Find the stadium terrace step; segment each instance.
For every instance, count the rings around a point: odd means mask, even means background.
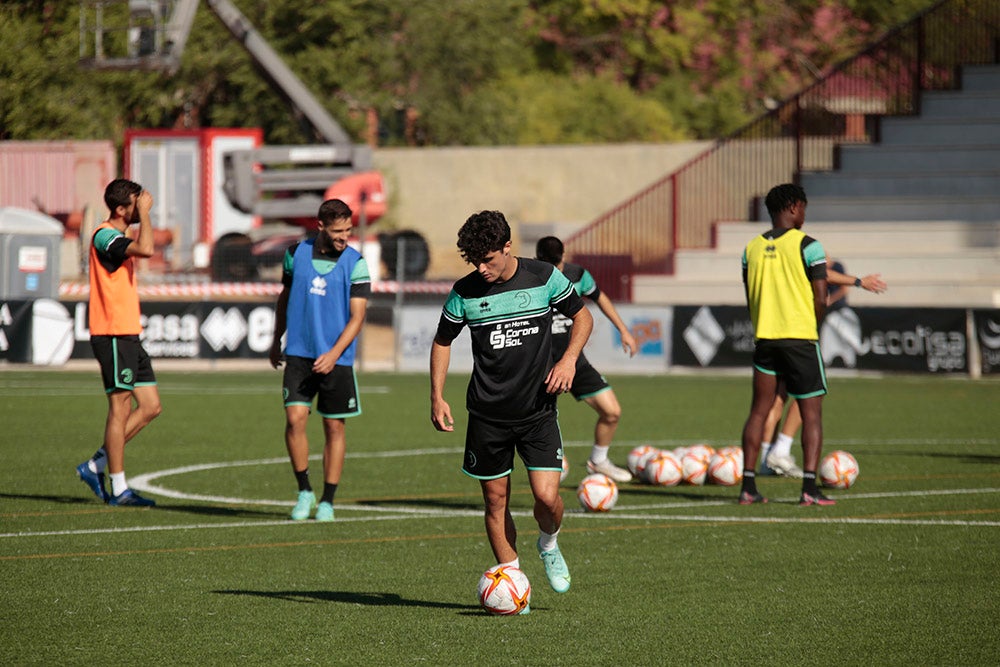
[[[966,146],[987,143],[993,144],[1000,143],[1000,117],[983,115],[962,117],[942,118],[907,117],[887,117],[882,119],[879,136],[881,145],[939,145]]]
[[[822,241],[829,252],[849,256],[867,253],[874,249],[892,248],[896,254],[908,255],[931,252],[957,254],[969,249],[1000,249],[1000,219],[992,222],[942,221],[861,221],[853,222],[812,220],[810,204],[804,231]],[[750,239],[770,228],[769,222],[722,222],[715,227],[716,250],[721,253],[732,252],[740,254]]]
[[[816,236],[832,258],[842,259],[852,275],[862,275],[870,273],[880,273],[887,277],[914,279],[923,278],[928,280],[945,282],[955,280],[955,276],[962,276],[961,280],[978,281],[991,281],[1000,288],[1000,248],[980,250],[966,250],[947,252],[927,252],[903,255],[891,246],[871,246],[865,251],[848,252],[845,248],[832,246],[829,240],[816,231]],[[690,279],[712,279],[717,276],[731,277],[740,265],[742,252],[717,252],[713,250],[679,250],[674,257],[675,274]]]
[[[965,91],[996,91],[1000,90],[1000,66],[994,65],[966,65],[961,68],[961,88]]]
[[[840,145],[838,161],[839,170],[844,173],[898,172],[904,169],[915,175],[928,172],[965,172],[971,169],[993,171],[1000,170],[1000,144],[990,144],[963,146],[920,146],[902,145],[890,146],[879,144]]]
[[[920,118],[935,119],[996,116],[1000,114],[1000,90],[993,90],[971,91],[965,89],[957,91],[928,91],[921,94],[920,101]]]
[[[811,200],[823,196],[864,197],[926,196],[934,195],[953,196],[990,196],[1000,193],[1000,170],[992,171],[942,172],[935,173],[927,172],[916,173],[908,172],[863,172],[842,170],[838,172],[803,173],[801,183]]]
[[[993,196],[934,196],[930,197],[914,196],[894,197],[862,196],[838,197],[809,197],[808,220],[813,222],[826,221],[893,221],[916,220],[931,221],[957,219],[971,221],[994,222],[1000,220],[1000,189]],[[1000,130],[1000,121],[997,126]]]
[[[874,294],[858,289],[851,290],[849,299],[852,306],[878,307],[949,307],[994,308],[1000,307],[1000,285],[993,281],[937,281],[896,278],[888,274],[889,290],[882,294]],[[633,303],[653,305],[729,305],[746,306],[745,295],[739,278],[694,279],[662,275],[638,274],[633,277],[632,289]],[[856,263],[847,258],[848,266],[851,271]]]

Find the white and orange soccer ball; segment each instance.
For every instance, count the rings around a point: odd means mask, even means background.
[[[646,481],[652,484],[664,486],[673,486],[679,484],[682,478],[682,467],[681,462],[672,451],[665,450],[658,453],[646,462],[644,473]]]
[[[692,485],[703,485],[706,481],[710,458],[704,458],[700,452],[693,452],[689,451],[682,459],[682,481],[687,484]]]
[[[856,460],[849,452],[838,450],[829,454],[822,459],[819,470],[820,479],[823,485],[830,488],[845,489],[850,488],[855,482],[859,474],[859,466]]]
[[[738,457],[732,453],[721,454],[717,452],[710,461],[708,471],[708,479],[711,483],[726,486],[732,486],[737,484],[742,481],[743,474],[742,469],[742,456]]]
[[[742,455],[742,446],[731,445],[716,449],[716,454],[731,455]]]
[[[531,594],[531,585],[526,575],[519,569],[510,565],[496,565],[485,571],[478,582],[477,593],[480,604],[489,614],[502,615],[512,615],[520,613],[525,609],[529,607]]]
[[[627,467],[636,479],[643,479],[644,468],[649,459],[659,452],[659,449],[647,444],[636,446],[631,450],[627,457]]]
[[[714,448],[707,444],[701,443],[688,446],[684,455],[691,455],[704,460],[707,464],[715,453]]]
[[[577,489],[577,496],[583,508],[591,512],[606,512],[611,510],[617,502],[619,493],[616,483],[610,478],[598,472],[585,477],[580,483]]]

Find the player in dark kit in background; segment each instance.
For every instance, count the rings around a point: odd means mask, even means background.
[[[134,258],[153,256],[154,246],[150,214],[154,198],[137,183],[124,179],[116,179],[105,188],[104,200],[110,212],[109,218],[98,226],[92,235],[89,254],[90,293],[88,314],[92,349],[99,364],[108,402],[108,410],[103,444],[90,459],[77,466],[76,473],[98,498],[112,506],[153,506],[155,502],[139,495],[128,487],[124,470],[124,450],[127,443],[160,414],[162,409],[151,361],[139,339],[142,329]],[[134,241],[124,234],[132,224],[138,224],[139,230]],[[104,482],[105,469],[110,477],[112,489],[108,495]]]
[[[345,419],[362,414],[353,367],[358,337],[364,322],[370,289],[370,278],[366,261],[347,243],[353,229],[351,209],[338,198],[324,201],[318,211],[318,233],[315,239],[293,245],[285,254],[282,290],[276,304],[275,327],[270,355],[271,366],[278,369],[282,362],[281,339],[287,328],[286,362],[283,379],[283,394],[286,418],[285,442],[299,489],[297,501],[290,516],[294,520],[306,520],[316,506],[316,521],[334,521],[334,498],[341,476],[346,450]],[[308,442],[306,428],[313,400],[318,395],[317,410],[322,417],[325,437],[323,494],[318,505],[308,477]]]
[[[744,475],[739,503],[748,504],[767,501],[756,490],[755,471],[766,418],[779,391],[779,383],[784,382],[789,396],[797,399],[803,421],[803,472],[800,505],[831,505],[835,502],[821,494],[816,483],[816,473],[822,448],[822,400],[827,391],[824,366],[818,343],[818,327],[825,313],[827,297],[827,270],[825,253],[820,243],[802,232],[807,204],[805,192],[796,184],[784,184],[772,188],[765,200],[773,228],[749,242],[743,254],[743,279],[755,337],[751,410],[743,430]]]
[[[593,327],[592,317],[566,277],[548,263],[511,255],[510,227],[500,211],[485,211],[470,216],[458,233],[458,245],[463,257],[475,270],[454,284],[443,309],[430,355],[431,421],[438,431],[454,431],[451,409],[443,396],[452,342],[466,325],[470,328],[474,365],[465,400],[469,418],[466,436],[463,472],[480,481],[485,505],[485,530],[498,563],[520,567],[516,543],[516,530],[509,506],[515,450],[525,464],[534,500],[534,516],[540,531],[537,547],[551,587],[560,594],[570,588],[570,573],[557,543],[564,507],[558,490],[562,465],[562,443],[557,421],[556,398],[572,386],[578,357]],[[564,355],[553,364],[551,324],[553,308],[573,321],[572,333]]]
[[[629,482],[632,478],[629,471],[614,465],[608,458],[608,452],[621,416],[621,408],[614,391],[603,376],[592,365],[582,352],[578,358],[575,376],[570,392],[577,401],[583,401],[598,413],[598,418],[594,431],[594,443],[586,466],[590,473],[602,473],[619,483]],[[638,349],[635,339],[622,320],[608,296],[601,292],[589,271],[579,265],[563,261],[564,246],[561,240],[553,236],[546,236],[536,242],[536,258],[554,265],[568,278],[579,295],[592,299],[603,313],[619,332],[624,350],[630,357],[635,355]],[[570,320],[557,313],[553,315],[553,360],[559,360],[568,344],[572,325]]]
[[[783,426],[779,427],[788,392],[780,385],[778,394],[765,422],[759,475],[778,475],[801,478],[803,472],[796,464],[791,452],[791,446],[802,421],[797,402],[791,401]],[[856,334],[860,334],[860,323],[853,311],[847,308],[847,293],[850,286],[859,287],[876,294],[884,292],[888,286],[879,273],[859,277],[849,276],[841,262],[827,258],[827,283],[836,287],[829,291],[826,312],[820,332],[827,327],[837,326],[836,322],[844,322],[840,318],[853,318]],[[824,363],[830,363],[829,349],[823,349]],[[852,336],[857,342],[853,344],[858,350],[861,346],[860,338]],[[850,331],[845,331],[845,337],[852,337]],[[841,313],[846,309],[848,314]]]

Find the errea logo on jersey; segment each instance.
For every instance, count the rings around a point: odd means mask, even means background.
[[[324,278],[317,276],[312,279],[309,293],[321,296],[326,296],[326,288],[327,284]]]
[[[522,345],[522,338],[528,336],[533,336],[538,334],[540,330],[539,326],[533,325],[528,321],[513,321],[502,324],[498,324],[494,330],[490,332],[489,340],[493,349],[500,349],[519,346]]]

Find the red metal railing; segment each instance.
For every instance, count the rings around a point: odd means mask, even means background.
[[[717,221],[757,219],[758,201],[774,184],[797,181],[801,171],[834,170],[838,144],[877,142],[878,116],[919,114],[919,91],[959,88],[959,65],[1000,63],[1000,0],[943,0],[895,29],[861,52],[831,68],[820,80],[714,145],[698,157],[607,212],[565,241],[570,259],[586,256],[593,267],[604,255],[620,266],[621,256],[631,256],[633,273],[672,273],[674,250],[711,247],[713,226]],[[627,289],[617,296],[629,300]]]

